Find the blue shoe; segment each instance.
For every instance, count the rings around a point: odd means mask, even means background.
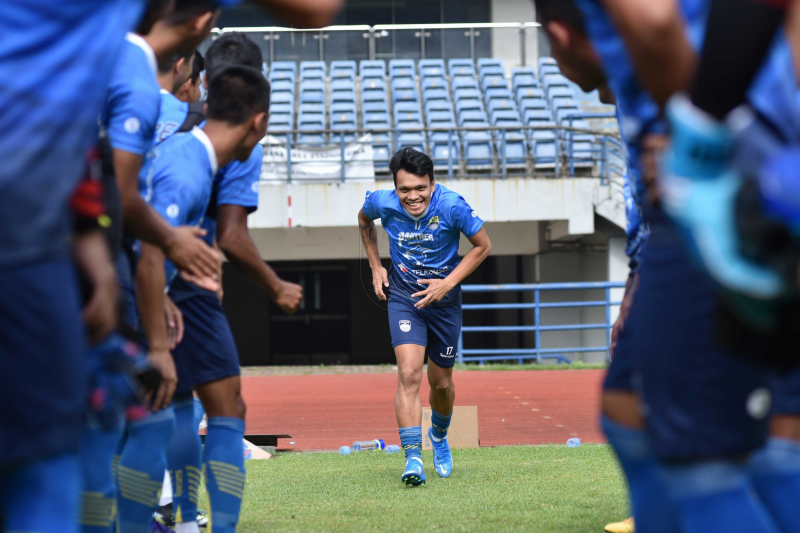
[[[449,477],[452,472],[453,466],[452,456],[450,450],[446,437],[439,442],[435,441],[432,435],[432,429],[429,429],[428,433],[432,446],[434,467],[439,476],[444,478]]]
[[[421,458],[416,457],[412,457],[406,461],[406,467],[401,479],[404,484],[412,486],[425,485],[425,477],[423,469],[423,464]]]

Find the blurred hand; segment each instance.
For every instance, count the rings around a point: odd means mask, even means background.
[[[165,317],[170,350],[174,350],[177,345],[181,342],[184,334],[184,323],[182,313],[178,307],[174,303],[169,296],[165,296]]]
[[[387,298],[383,291],[384,287],[389,287],[388,276],[388,272],[384,267],[380,266],[380,267],[372,269],[373,285],[375,293],[379,300],[386,302]]]
[[[415,303],[415,308],[420,309],[426,307],[432,303],[440,301],[449,293],[452,288],[448,283],[446,279],[423,279],[421,280],[417,280],[417,283],[428,286],[425,290],[412,294],[412,297],[423,297],[423,299]]]
[[[151,408],[154,412],[169,406],[177,384],[177,373],[173,358],[169,351],[151,351],[148,355],[148,360],[152,366],[158,370],[162,378],[160,385],[154,396],[150,393],[145,401],[150,401],[152,398]]]
[[[280,288],[274,298],[274,302],[285,312],[290,315],[296,312],[303,298],[303,288],[301,285],[281,280]]]
[[[209,278],[214,279],[218,276],[219,266],[221,259],[220,253],[200,238],[208,233],[204,229],[193,226],[180,226],[174,229],[174,239],[165,251],[166,256],[180,269],[195,279]]]

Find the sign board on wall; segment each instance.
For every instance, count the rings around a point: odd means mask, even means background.
[[[354,141],[344,144],[344,157],[342,157],[342,144],[330,144],[323,146],[305,146],[291,143],[291,180],[302,181],[342,179],[342,161],[344,160],[344,179],[366,179],[373,180],[375,176],[373,159],[372,134],[367,134]],[[261,141],[264,151],[261,180],[270,181],[286,181],[289,167],[288,151],[285,137],[268,135]]]

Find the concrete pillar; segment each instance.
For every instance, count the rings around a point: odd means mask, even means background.
[[[521,60],[519,31],[515,29],[503,29],[483,30],[479,31],[492,31],[492,57],[502,59],[505,68],[509,69],[514,66],[519,66]],[[533,2],[529,0],[491,0],[491,22],[532,22],[536,20]],[[536,31],[531,31],[526,40],[526,57],[528,65],[536,65],[538,61],[538,45]]]

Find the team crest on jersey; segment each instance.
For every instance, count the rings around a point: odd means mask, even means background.
[[[408,272],[408,269],[402,264],[398,264],[398,267],[401,272],[406,273]]]
[[[409,332],[411,329],[411,324],[409,320],[400,320],[399,322],[399,326],[402,332]]]
[[[433,216],[429,221],[427,227],[431,230],[435,230],[439,228],[440,223],[439,218],[438,216]]]

